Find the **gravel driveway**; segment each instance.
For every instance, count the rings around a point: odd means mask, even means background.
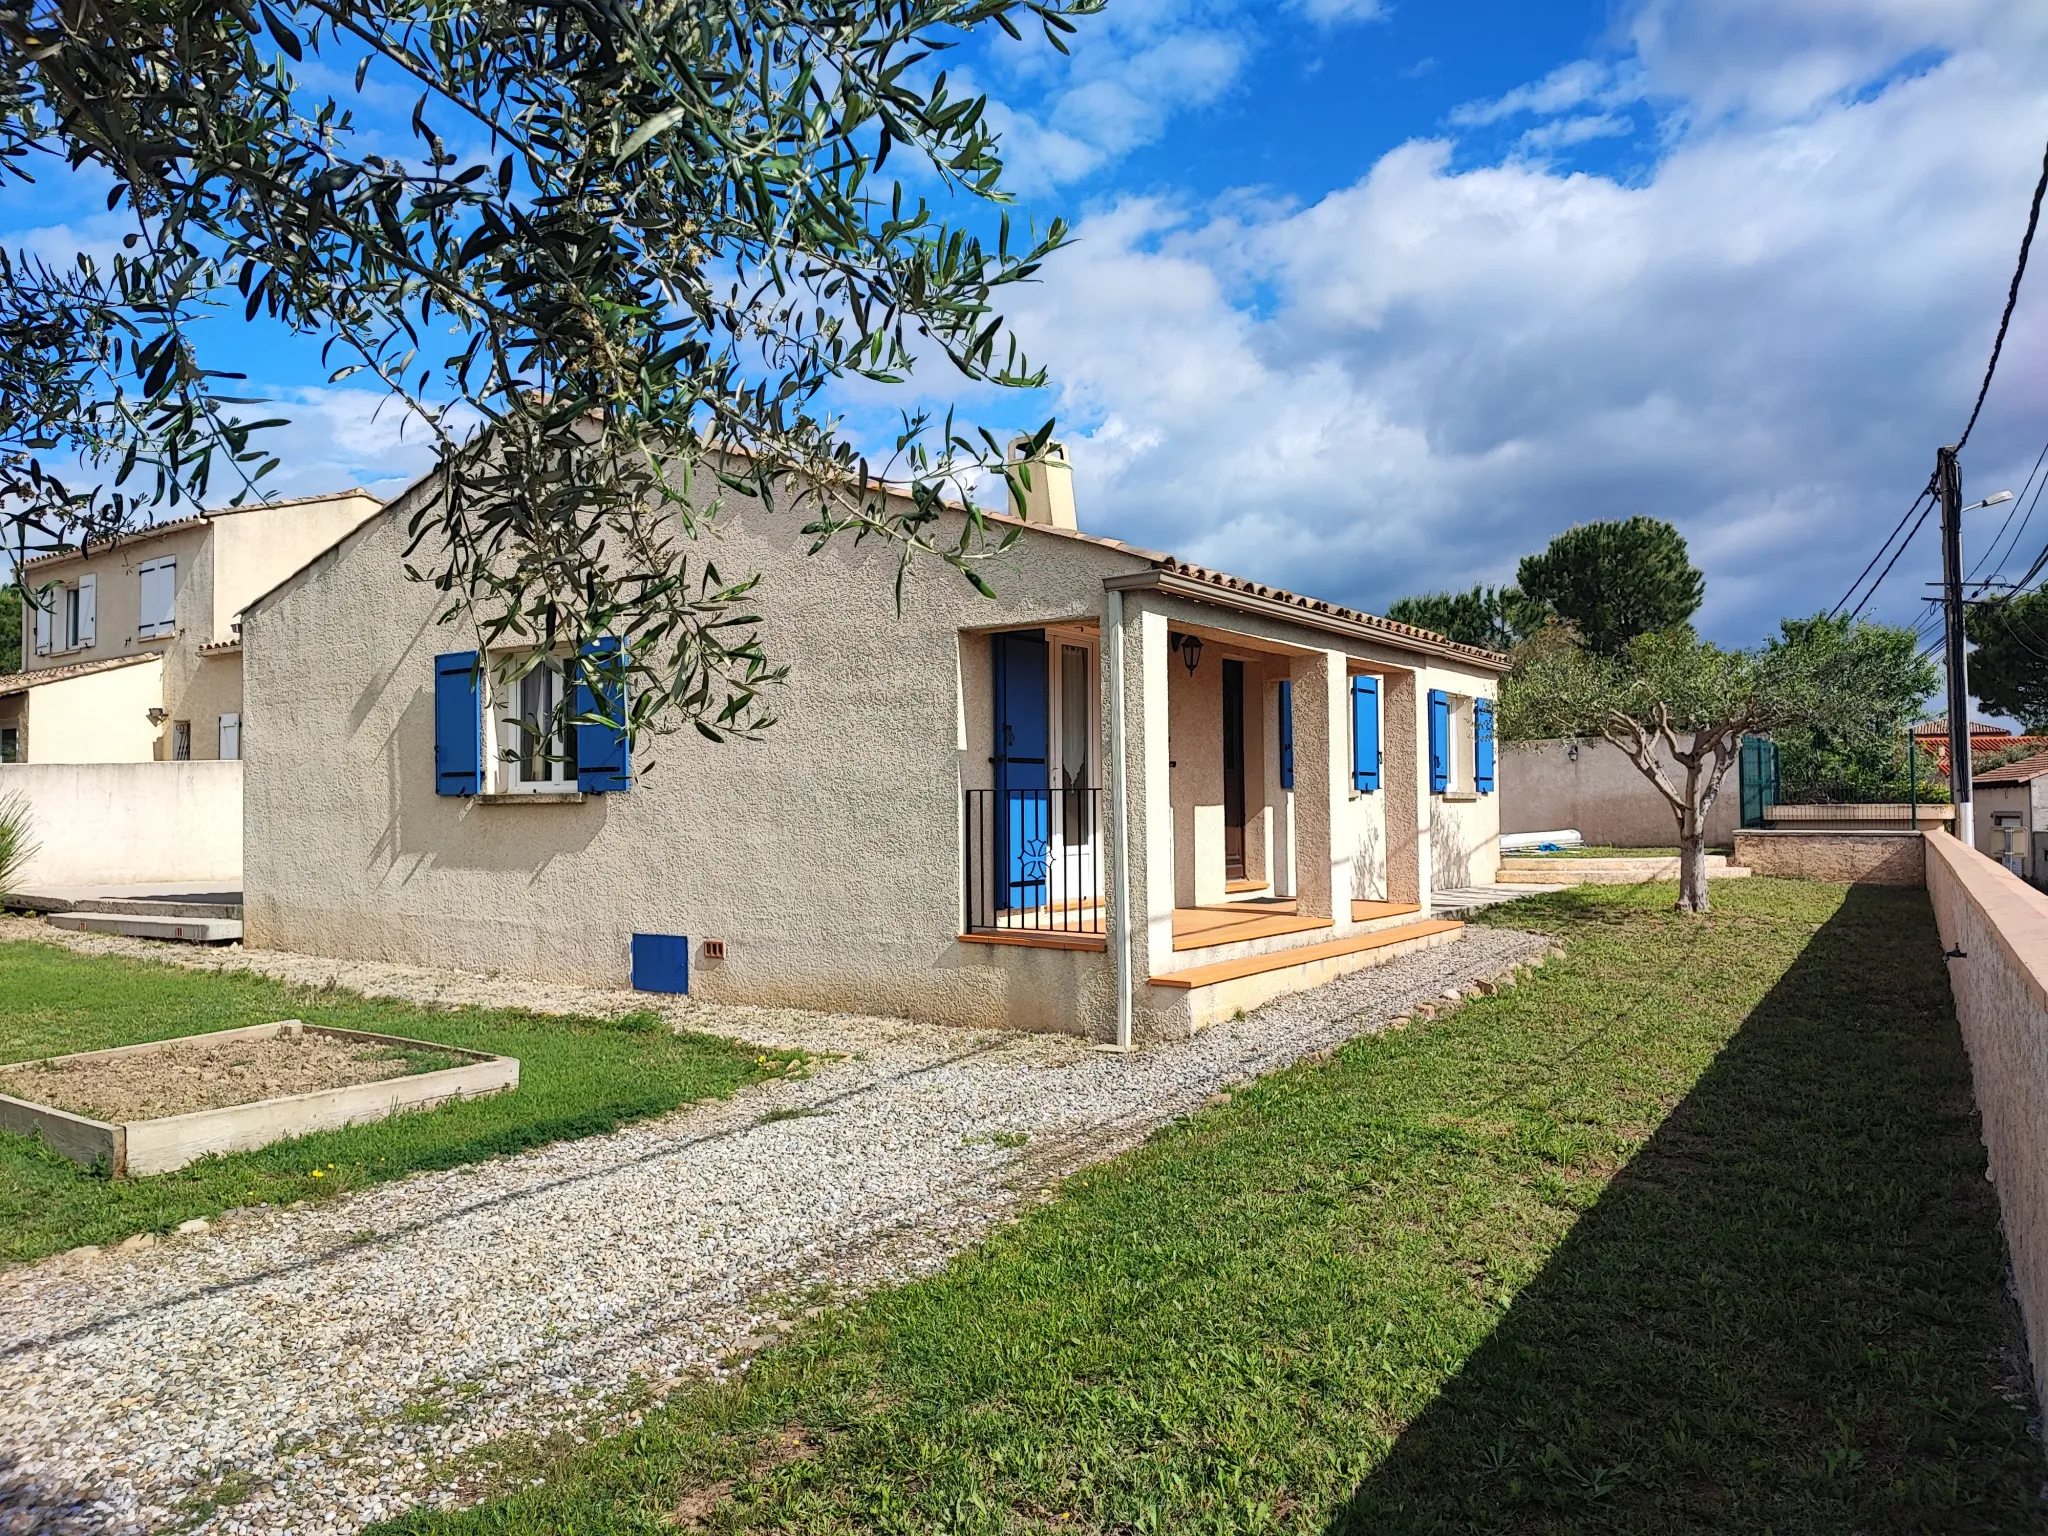
[[[139,1250],[57,1259],[0,1272],[0,1532],[67,1535],[177,1528],[206,1532],[343,1532],[414,1505],[462,1500],[461,1453],[505,1436],[588,1426],[635,1388],[733,1368],[819,1286],[844,1295],[933,1270],[1057,1176],[1126,1148],[1219,1090],[1376,1027],[1441,992],[1539,958],[1548,940],[1514,931],[1472,928],[1462,943],[1422,952],[1277,1002],[1193,1039],[1119,1058],[1065,1038],[958,1031],[887,1020],[671,1003],[679,1022],[769,1046],[841,1053],[802,1081],[767,1083],[618,1132],[389,1184],[314,1209],[261,1211]],[[86,952],[139,954],[423,1000],[607,1013],[648,1006],[648,996],[259,952],[186,952],[0,919],[0,937],[56,938]]]

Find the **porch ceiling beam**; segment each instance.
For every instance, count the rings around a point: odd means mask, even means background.
[[[1105,589],[1124,592],[1153,591],[1199,603],[1295,624],[1318,631],[1444,660],[1468,669],[1497,675],[1507,670],[1501,659],[1423,632],[1365,623],[1330,612],[1304,608],[1298,604],[1225,587],[1170,571],[1155,569],[1105,578]]]

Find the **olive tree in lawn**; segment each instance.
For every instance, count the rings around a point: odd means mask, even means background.
[[[1849,623],[1786,623],[1777,639],[1755,650],[1725,649],[1701,639],[1686,625],[1640,635],[1612,652],[1593,651],[1568,626],[1552,625],[1524,645],[1501,689],[1497,726],[1505,740],[1598,735],[1618,746],[1668,803],[1678,831],[1681,912],[1707,912],[1706,821],[1746,735],[1794,726],[1849,729],[1886,707],[1893,681]],[[1660,748],[1677,767],[1676,782],[1660,756]]]

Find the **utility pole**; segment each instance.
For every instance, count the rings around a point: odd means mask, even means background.
[[[1951,831],[1969,847],[1975,847],[1972,805],[1972,767],[1962,582],[1960,471],[1954,447],[1939,448],[1934,483],[1940,500],[1945,624],[1949,762],[1949,779],[1955,816]]]

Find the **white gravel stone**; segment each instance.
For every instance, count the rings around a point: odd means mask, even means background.
[[[210,1230],[145,1249],[65,1254],[0,1275],[0,1533],[125,1536],[177,1522],[196,1533],[345,1532],[420,1504],[461,1503],[466,1488],[451,1458],[509,1434],[620,1423],[634,1392],[737,1369],[825,1290],[843,1297],[932,1271],[1057,1178],[1117,1152],[1229,1087],[1381,1027],[1450,987],[1501,977],[1544,952],[1546,938],[1492,928],[1281,1000],[1188,1040],[1119,1057],[1068,1038],[953,1030],[893,1020],[710,1006],[640,994],[265,952],[193,951],[0,919],[0,939],[23,938],[429,1002],[613,1014],[654,1006],[679,1023],[781,1049],[837,1053],[802,1080],[769,1082],[606,1135],[393,1182],[317,1208],[227,1212]],[[234,1497],[199,1514],[216,1489]]]

